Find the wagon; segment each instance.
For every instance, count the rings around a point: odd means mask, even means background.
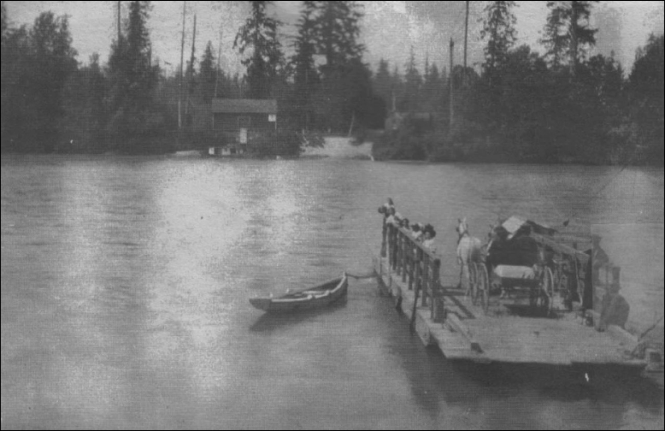
[[[553,311],[555,288],[554,276],[550,262],[546,259],[543,247],[531,234],[551,234],[551,228],[512,216],[492,231],[490,240],[483,248],[482,258],[478,261],[470,264],[471,297],[474,305],[480,303],[486,313],[489,308],[491,295],[498,294],[501,300],[518,300],[527,298],[531,308],[549,314]]]

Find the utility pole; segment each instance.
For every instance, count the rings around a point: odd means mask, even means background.
[[[186,0],[183,3],[183,13],[182,34],[180,68],[179,90],[178,105],[178,130],[180,131],[182,127],[182,98],[183,76],[184,49],[185,39],[185,26],[186,4]]]
[[[466,79],[467,57],[467,50],[468,30],[469,8],[469,1],[465,1],[466,6],[465,27],[464,46],[463,65],[464,69],[463,78],[463,86],[466,86]]]
[[[121,1],[117,1],[117,24],[118,44],[120,47],[122,33],[121,32]]]
[[[452,133],[452,129],[454,118],[454,109],[453,105],[454,95],[453,93],[454,89],[454,84],[453,86],[454,79],[453,62],[454,42],[451,37],[449,44],[450,56],[450,65],[449,80],[450,90],[449,107],[450,111],[449,122],[449,133],[453,134]]]
[[[193,90],[192,83],[194,72],[195,49],[196,27],[197,17],[195,13],[194,18],[193,28],[192,45],[191,51],[190,62],[187,71],[187,94],[185,110],[185,116],[187,117],[189,114],[190,96]]]

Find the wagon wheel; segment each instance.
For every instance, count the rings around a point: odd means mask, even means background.
[[[478,266],[475,262],[471,262],[469,266],[469,281],[468,279],[469,284],[470,294],[473,306],[477,304],[478,296]]]
[[[563,269],[564,268],[557,268],[557,275],[554,281],[555,281],[555,286],[558,292],[564,292],[569,289],[568,288],[568,278]]]
[[[573,283],[572,274],[562,274],[563,284],[565,288],[561,290],[559,294],[563,297],[563,303],[567,311],[571,311],[573,307],[573,301],[575,296],[575,292],[572,287]]]
[[[483,311],[486,315],[489,307],[489,297],[490,291],[489,278],[486,266],[481,263],[477,265],[477,284],[478,295],[480,298]]]
[[[548,267],[544,267],[543,273],[540,288],[541,286],[541,291],[539,297],[538,305],[541,310],[549,315],[553,312],[554,300],[554,278],[551,269]]]

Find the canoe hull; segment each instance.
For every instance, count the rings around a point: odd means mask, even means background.
[[[325,307],[333,303],[346,296],[348,285],[348,279],[345,273],[341,278],[336,279],[315,287],[273,298],[262,297],[249,299],[251,305],[258,309],[271,313],[286,313],[302,311]]]

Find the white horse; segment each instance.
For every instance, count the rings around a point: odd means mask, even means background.
[[[469,267],[470,263],[477,263],[481,261],[481,256],[482,244],[480,239],[470,236],[467,223],[465,218],[461,219],[458,219],[458,225],[456,229],[458,236],[457,257],[458,263],[460,266],[460,282],[458,287],[462,288],[463,287],[467,296],[471,294],[471,289]]]

